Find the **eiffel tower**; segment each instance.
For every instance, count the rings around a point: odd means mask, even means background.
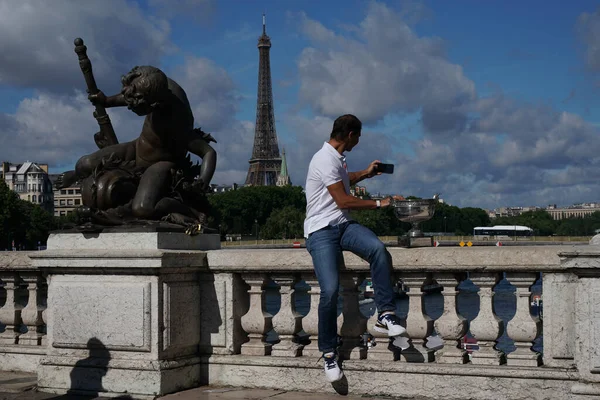
[[[265,16],[263,13],[263,34],[258,38],[259,59],[258,86],[256,121],[253,150],[245,184],[250,185],[261,186],[276,185],[278,176],[281,170],[281,162],[275,125],[270,66],[270,52],[271,42],[269,37],[266,33],[266,23]]]

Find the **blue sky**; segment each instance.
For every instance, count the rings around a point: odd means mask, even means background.
[[[0,0],[0,159],[16,162],[31,160],[49,163],[53,173],[72,167],[79,156],[95,150],[92,137],[96,127],[71,42],[80,35],[88,45],[99,87],[109,95],[119,89],[119,77],[135,65],[156,65],[181,84],[191,101],[197,125],[212,132],[217,140],[218,168],[213,183],[228,184],[244,181],[252,148],[255,114],[258,56],[256,41],[261,32],[263,10],[267,15],[267,32],[272,39],[271,62],[276,121],[280,147],[285,145],[293,183],[302,185],[311,156],[327,138],[335,116],[352,112],[365,122],[361,144],[348,158],[350,168],[361,169],[374,159],[396,163],[396,174],[365,181],[369,191],[424,196],[439,192],[451,204],[477,207],[566,205],[600,201],[600,157],[598,97],[600,62],[600,16],[595,2],[531,1],[391,1],[113,0],[98,2]],[[125,110],[109,110],[120,141],[135,139],[143,121]]]

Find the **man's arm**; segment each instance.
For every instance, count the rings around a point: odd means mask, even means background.
[[[375,200],[361,199],[348,194],[346,192],[342,181],[333,184],[326,187],[339,209],[359,210],[366,209],[377,209],[377,201]],[[388,207],[391,203],[391,198],[385,198],[380,201],[381,207]],[[394,196],[398,199],[401,199],[401,196]]]
[[[352,186],[365,179],[372,177],[374,175],[369,175],[368,170],[361,170],[363,171],[351,172],[348,173],[349,177],[350,185]]]
[[[380,175],[381,173],[376,172],[376,165],[381,162],[377,160],[371,162],[368,167],[364,170],[356,172],[349,172],[348,174],[351,187],[352,186],[365,179],[370,178],[376,175]]]

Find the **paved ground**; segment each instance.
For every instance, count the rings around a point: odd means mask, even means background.
[[[163,396],[160,400],[261,400],[265,399],[272,400],[383,400],[383,397],[342,396],[337,394],[321,393],[288,392],[276,390],[233,388],[220,388],[207,386]],[[57,395],[35,391],[36,379],[35,374],[30,374],[0,371],[0,400],[92,400],[109,399],[104,397],[79,396],[71,395]],[[124,399],[129,397],[120,397]]]
[[[335,394],[292,392],[262,389],[217,388],[211,387],[202,387],[161,397],[160,400],[259,400],[267,399],[270,400],[383,400],[381,397],[376,398],[356,396],[343,396]],[[0,392],[0,400],[94,400],[109,400],[109,398],[99,397],[90,397],[66,395],[55,395],[46,393],[42,393],[31,390],[26,392],[16,393],[4,393]],[[124,399],[128,397],[121,397]]]

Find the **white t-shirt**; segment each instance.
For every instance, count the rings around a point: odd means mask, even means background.
[[[347,194],[350,194],[349,176],[348,174],[345,156],[339,154],[337,150],[326,141],[323,146],[313,157],[309,165],[305,188],[307,203],[306,218],[304,224],[304,236],[308,237],[309,234],[329,225],[337,225],[351,220],[348,210],[343,210],[339,208],[330,194],[327,187],[338,182],[342,181]]]

